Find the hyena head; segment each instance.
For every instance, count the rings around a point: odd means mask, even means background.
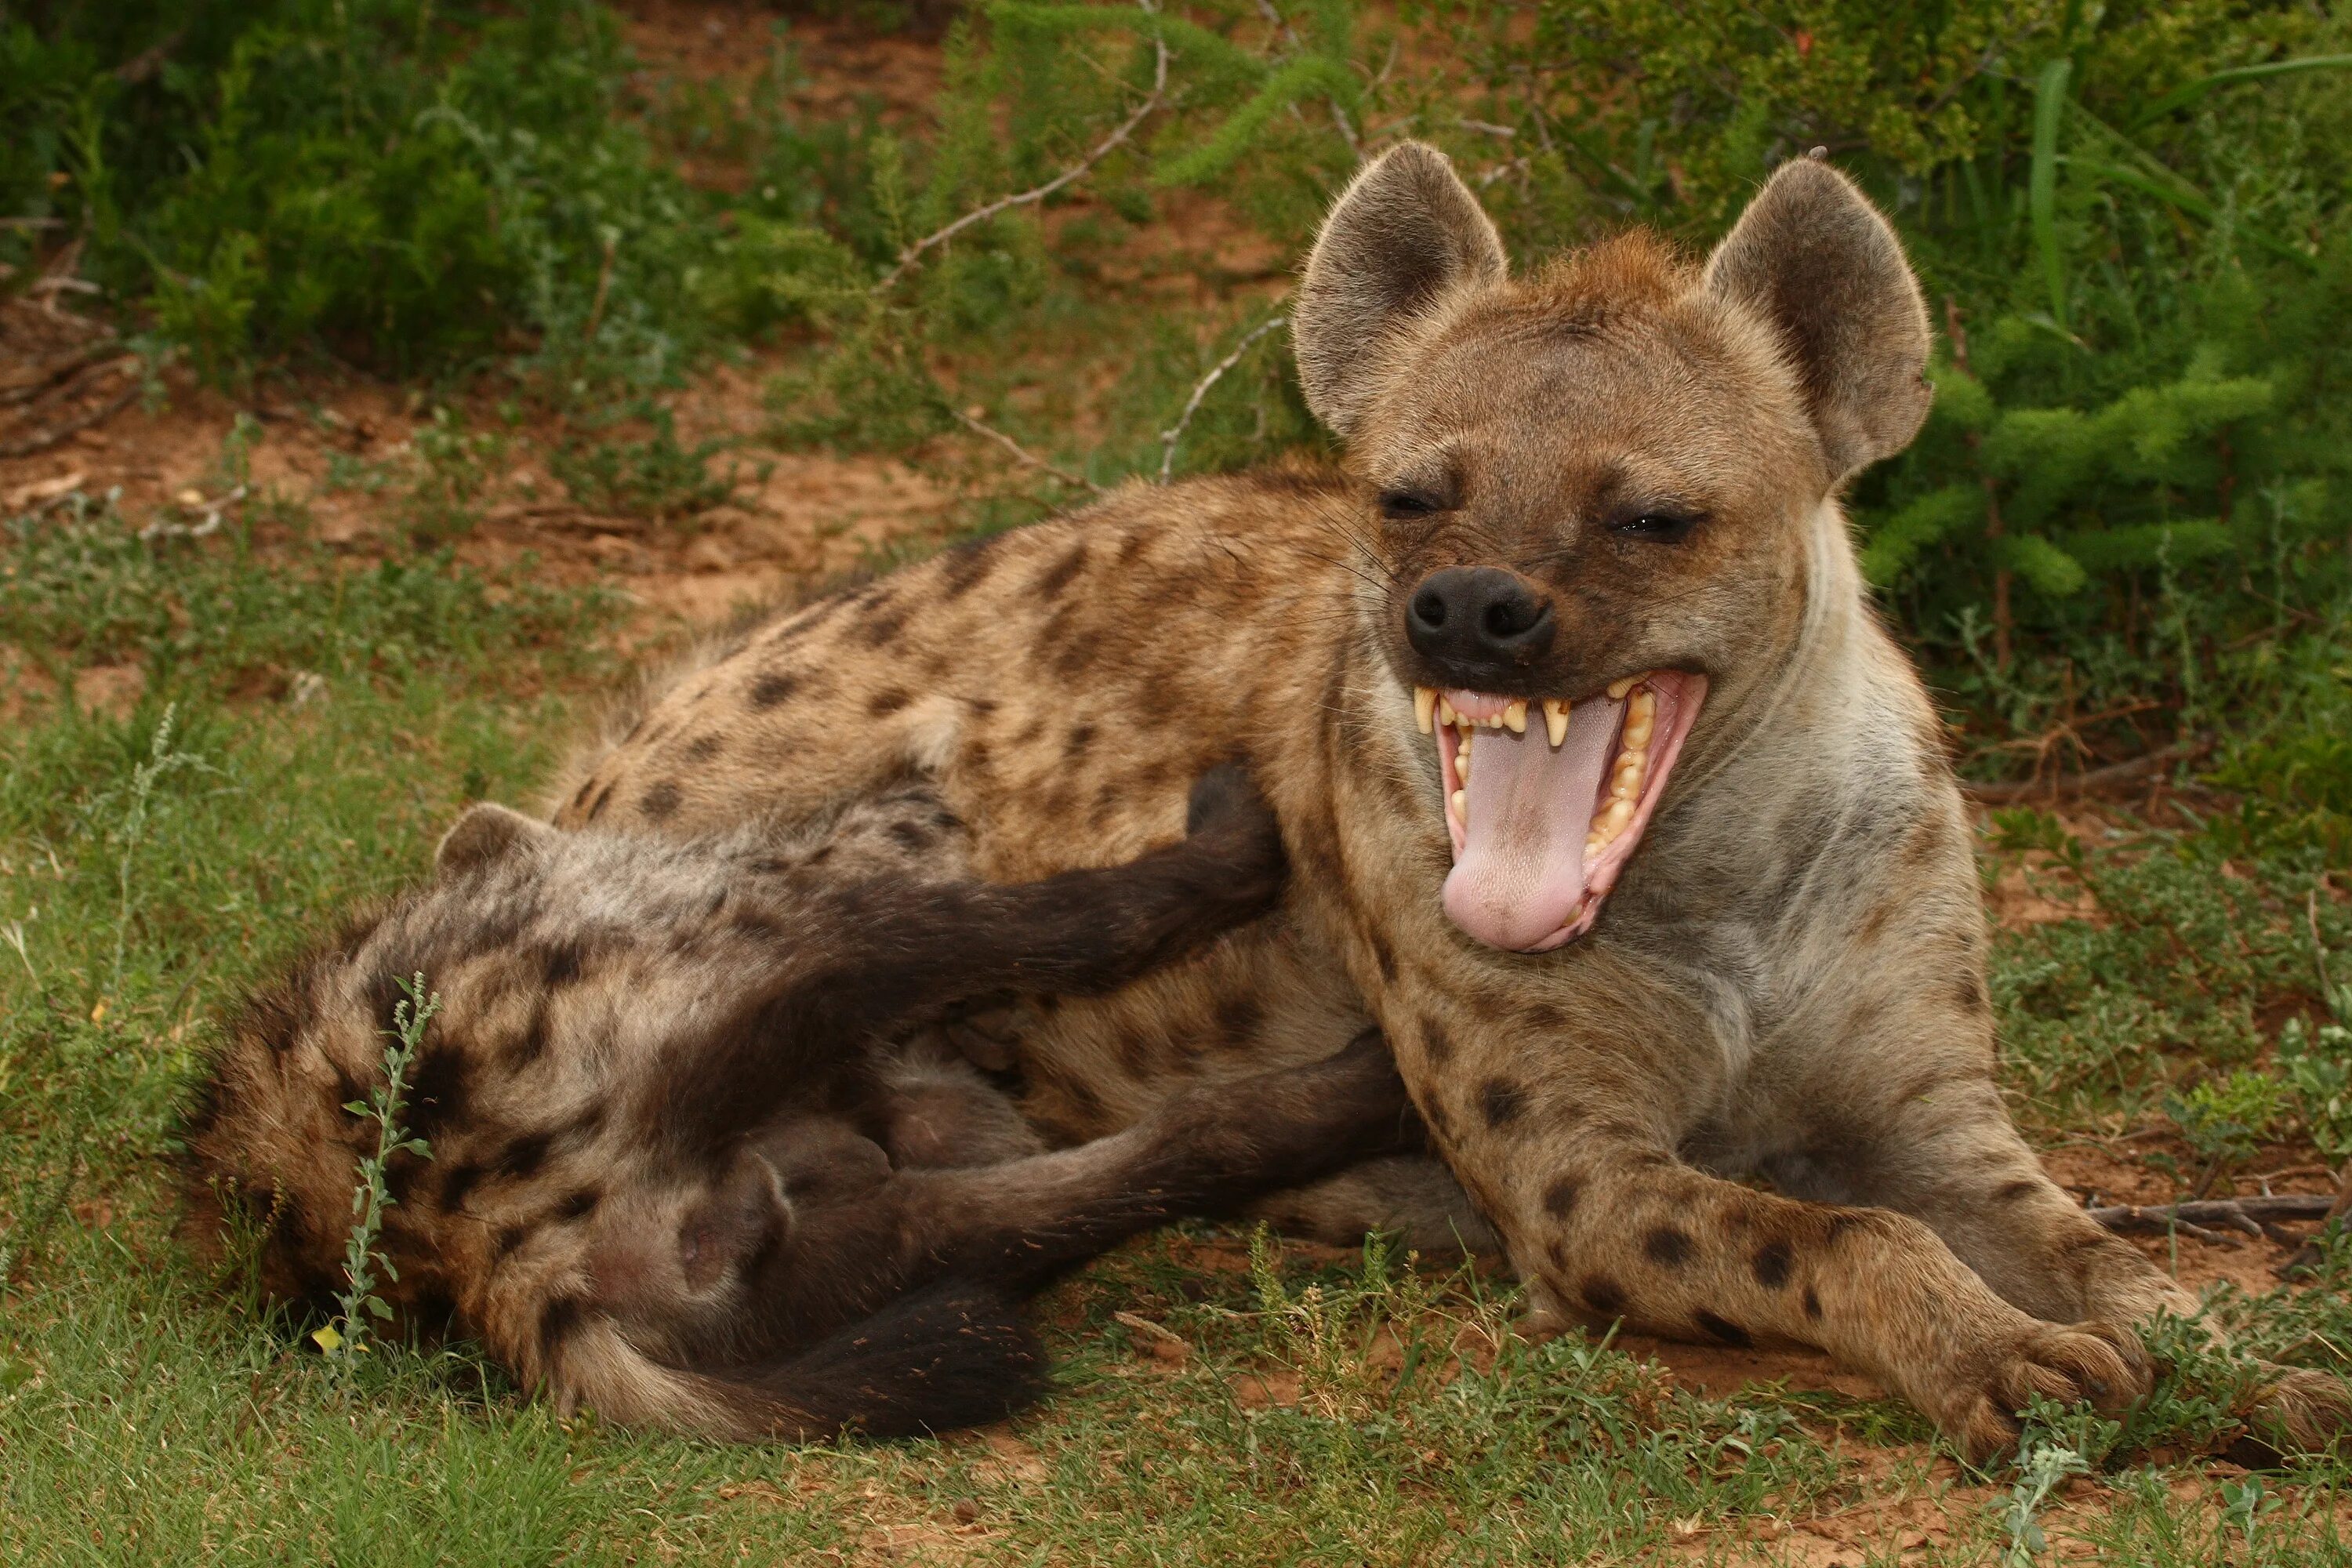
[[[1717,752],[1760,719],[1816,605],[1859,591],[1833,493],[1855,470],[1907,445],[1926,416],[1928,329],[1918,289],[1889,226],[1847,180],[1820,162],[1799,159],[1778,171],[1702,268],[1686,265],[1654,237],[1631,234],[1513,279],[1495,228],[1440,153],[1408,142],[1368,164],[1329,215],[1307,265],[1294,331],[1301,382],[1313,410],[1345,439],[1376,514],[1360,531],[1380,565],[1359,602],[1395,679],[1413,689],[1423,731],[1435,730],[1455,863],[1445,888],[1446,911],[1468,933],[1505,950],[1547,951],[1583,934],[1639,841],[1682,754]]]

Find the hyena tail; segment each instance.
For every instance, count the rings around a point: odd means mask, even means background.
[[[1045,1356],[1018,1314],[1019,1296],[997,1286],[947,1279],[904,1295],[783,1362],[700,1370],[668,1367],[637,1351],[608,1322],[582,1326],[558,1353],[562,1406],[584,1405],[622,1424],[667,1426],[736,1441],[816,1441],[848,1434],[877,1437],[914,1436],[978,1426],[1005,1418],[1033,1404],[1045,1388]]]

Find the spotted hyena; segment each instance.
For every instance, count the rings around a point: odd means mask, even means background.
[[[1891,228],[1846,180],[1816,160],[1779,170],[1703,266],[1633,234],[1513,278],[1493,226],[1440,153],[1408,143],[1370,163],[1334,207],[1307,260],[1294,317],[1298,373],[1309,405],[1348,444],[1347,463],[1124,489],[1079,513],[988,539],[774,619],[688,672],[564,794],[556,820],[686,831],[860,795],[910,763],[935,769],[989,877],[1030,878],[1139,854],[1178,832],[1184,781],[1213,758],[1244,754],[1276,802],[1296,874],[1283,906],[1246,933],[1110,997],[1042,1010],[1021,1047],[1032,1118],[1066,1139],[1130,1124],[1178,1085],[1318,1056],[1376,1021],[1451,1172],[1528,1285],[1534,1328],[1619,1319],[1667,1336],[1809,1343],[1881,1377],[1979,1455],[2006,1445],[2031,1394],[2126,1405],[2152,1376],[2131,1325],[2195,1300],[2068,1200],[2011,1127],[1996,1086],[1984,931],[1966,818],[1926,693],[1865,596],[1836,496],[1856,470],[1906,446],[1927,410],[1928,324]],[[2305,1374],[2273,1388],[2268,1412],[2306,1440],[2338,1422],[2341,1389]],[[1361,1221],[1412,1187],[1394,1166]],[[1332,1224],[1344,1186],[1307,1204]]]
[[[1273,817],[1236,770],[1216,769],[1194,791],[1191,834],[1126,864],[1001,888],[967,878],[963,826],[922,788],[887,788],[791,832],[752,824],[698,841],[594,830],[569,835],[497,806],[475,807],[443,843],[436,880],[327,944],[253,1002],[215,1058],[186,1142],[201,1211],[232,1205],[260,1228],[259,1272],[273,1297],[327,1303],[340,1286],[357,1163],[377,1130],[343,1108],[383,1081],[383,1032],[402,979],[421,971],[444,1000],[415,1062],[407,1124],[431,1149],[393,1160],[383,1242],[397,1327],[448,1328],[478,1338],[520,1383],[615,1419],[736,1437],[903,1434],[998,1418],[1034,1392],[1038,1358],[1014,1311],[1020,1297],[1056,1271],[1176,1215],[1213,1212],[1420,1136],[1386,1048],[1370,1033],[1328,1058],[1170,1095],[1123,1131],[1048,1152],[1007,1097],[941,1040],[940,1007],[1009,988],[1067,996],[1110,990],[1215,940],[1276,898],[1284,860]]]

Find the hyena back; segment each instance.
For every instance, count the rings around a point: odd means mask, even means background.
[[[938,1430],[1000,1417],[1034,1393],[1038,1358],[1013,1309],[1051,1274],[1171,1216],[1213,1212],[1418,1135],[1385,1049],[1370,1036],[1326,1059],[1168,1100],[1118,1135],[1048,1152],[1003,1094],[942,1040],[942,1008],[1005,991],[1073,995],[1114,988],[1214,941],[1272,901],[1284,875],[1279,841],[1262,802],[1229,768],[1202,779],[1187,837],[1125,865],[1004,888],[968,879],[963,826],[924,789],[892,787],[788,834],[753,826],[692,842],[610,832],[562,833],[499,807],[475,807],[444,841],[436,881],[315,952],[249,1006],[217,1055],[187,1138],[200,1202],[236,1205],[262,1224],[262,1284],[278,1299],[327,1305],[339,1287],[357,1163],[375,1131],[342,1109],[381,1080],[384,1030],[403,978],[421,971],[444,1001],[414,1064],[405,1123],[431,1150],[394,1159],[383,1242],[396,1325],[477,1336],[521,1384],[618,1420],[743,1438]]]
[[[1530,1289],[1533,1327],[1622,1318],[1669,1336],[1811,1343],[1880,1376],[1976,1454],[2008,1444],[2030,1394],[2127,1404],[2152,1376],[2131,1325],[2196,1300],[2087,1217],[2042,1171],[2000,1101],[1969,828],[1926,691],[1867,601],[1836,493],[1854,471],[1907,445],[1926,413],[1928,327],[1916,285],[1887,224],[1840,174],[1805,159],[1779,171],[1702,268],[1635,234],[1514,279],[1492,226],[1440,153],[1408,143],[1368,165],[1332,211],[1307,265],[1294,322],[1302,386],[1349,451],[1341,469],[1284,468],[1165,488],[1132,484],[1082,512],[980,542],[772,621],[687,674],[562,796],[556,820],[683,831],[858,796],[910,763],[935,770],[988,875],[1022,878],[1118,860],[1173,834],[1184,780],[1209,758],[1244,754],[1278,808],[1295,875],[1281,911],[1234,943],[1108,998],[1045,1011],[1021,1047],[1033,1118],[1063,1137],[1091,1136],[1141,1118],[1173,1087],[1322,1054],[1371,1020],[1382,1027],[1444,1159]],[[2263,1414],[2305,1443],[2342,1425],[2341,1385],[2297,1373],[2271,1388]]]

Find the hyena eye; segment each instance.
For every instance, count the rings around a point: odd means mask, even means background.
[[[1700,520],[1697,513],[1660,508],[1649,510],[1611,523],[1612,531],[1622,536],[1649,542],[1675,543],[1685,539]]]
[[[1382,492],[1379,498],[1379,506],[1383,517],[1391,521],[1407,521],[1425,517],[1445,509],[1440,499],[1424,491],[1412,490],[1391,490]]]

